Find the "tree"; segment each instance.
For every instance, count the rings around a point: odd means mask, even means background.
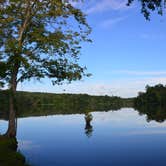
[[[66,80],[70,82],[73,80],[78,80],[82,78],[82,76],[89,76],[89,74],[85,73],[86,68],[79,65],[78,62],[81,46],[80,45],[81,42],[90,42],[88,36],[91,30],[86,21],[86,18],[82,11],[73,6],[71,2],[80,0],[1,0],[0,3],[0,72],[0,86],[7,85],[10,91],[10,112],[9,119],[13,119],[11,117],[15,117],[15,110],[14,101],[18,83],[32,78],[41,79],[47,77],[51,79],[53,84],[59,84]],[[157,10],[160,15],[163,11],[165,0],[140,0],[142,7],[142,12],[147,19],[149,18],[150,11]],[[6,135],[11,136],[15,135],[12,129],[15,124],[14,119],[9,124],[9,129]],[[129,5],[135,0],[128,0],[128,5]]]
[[[7,136],[12,137],[16,135],[16,133],[14,129],[16,124],[14,119],[16,110],[14,102],[18,83],[33,78],[39,80],[47,77],[51,79],[53,84],[58,84],[67,81],[78,80],[82,78],[82,76],[89,76],[89,74],[85,73],[86,68],[79,65],[78,63],[81,46],[80,45],[81,42],[90,42],[88,35],[90,34],[91,30],[86,21],[86,18],[82,11],[72,6],[71,1],[67,0],[2,0],[0,3],[0,69],[0,85],[8,85],[10,93],[9,124]]]
[[[150,13],[153,11],[158,11],[156,12],[160,15],[163,15],[163,11],[166,6],[166,0],[138,0],[139,2],[140,4],[141,2],[141,11],[144,16],[147,20],[150,20]],[[132,4],[135,0],[128,0],[127,6],[128,4],[128,6]]]

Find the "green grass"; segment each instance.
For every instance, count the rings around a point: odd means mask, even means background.
[[[25,160],[24,156],[20,153],[16,151],[17,147],[17,143],[16,139],[12,138],[7,138],[3,136],[0,136],[0,166],[29,166],[25,164]]]

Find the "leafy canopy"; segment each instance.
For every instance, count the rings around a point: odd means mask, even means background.
[[[166,6],[166,0],[138,0],[139,3],[141,3],[141,11],[144,16],[147,20],[150,20],[150,13],[153,11],[158,11],[156,12],[160,15],[163,15],[163,12]],[[131,5],[135,0],[128,0],[128,4],[126,5]]]
[[[71,1],[65,0],[1,0],[0,3],[0,85],[7,84],[11,85],[15,83],[16,84],[32,78],[40,79],[46,77],[51,78],[54,84],[62,82],[66,80],[70,81],[80,79],[84,76],[89,76],[85,72],[86,67],[81,67],[78,63],[79,58],[78,56],[80,52],[82,42],[90,42],[88,35],[90,34],[91,30],[86,21],[86,18],[82,11],[72,6]]]

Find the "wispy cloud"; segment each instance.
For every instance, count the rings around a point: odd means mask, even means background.
[[[104,0],[98,1],[96,0],[96,1],[93,6],[89,7],[89,9],[87,9],[86,13],[89,14],[100,12],[102,12],[110,10],[123,10],[128,8],[126,5],[127,1],[125,0]]]
[[[143,91],[145,90],[145,86],[148,85],[152,86],[161,83],[165,85],[166,85],[166,77],[162,76],[163,77],[159,76],[155,75],[157,76],[142,78],[123,78],[110,81],[106,81],[102,82],[100,81],[90,82],[92,83],[84,82],[79,82],[67,85],[57,86],[54,87],[50,85],[52,84],[47,83],[41,84],[37,83],[36,85],[34,84],[33,84],[30,86],[25,86],[27,85],[21,87],[20,83],[18,89],[19,90],[44,92],[59,93],[73,93],[77,94],[82,93],[82,94],[99,95],[110,95],[125,97],[134,97],[138,95],[138,92]],[[47,88],[47,89],[45,88],[46,86]]]
[[[121,16],[123,17],[112,18],[104,21],[100,24],[102,26],[100,27],[106,28],[110,28],[123,21],[128,17]]]
[[[166,77],[166,71],[140,71],[126,70],[121,70],[117,71],[113,71],[113,73],[124,74],[128,75],[141,76],[161,76],[165,75]]]
[[[132,97],[137,96],[138,92],[140,91],[144,91],[147,84],[153,86],[151,85],[160,84],[158,83],[166,84],[166,77],[149,77],[151,78],[138,79],[140,78],[130,79],[120,79],[113,81],[112,81],[109,83],[98,83],[90,85],[87,85],[85,89],[85,87],[83,88],[82,86],[82,91],[87,92],[90,94],[97,95],[115,95],[123,97]]]

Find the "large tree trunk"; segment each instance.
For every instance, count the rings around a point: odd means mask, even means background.
[[[18,67],[18,63],[16,63],[12,73],[11,81],[11,85],[9,93],[9,116],[8,129],[5,135],[5,136],[10,137],[16,137],[17,124],[16,111],[16,97],[17,81]]]
[[[9,106],[9,116],[8,129],[5,135],[8,137],[16,137],[16,131],[17,127],[16,124],[17,126],[16,119],[16,115],[15,106],[13,105],[15,105],[14,101],[15,103],[14,99],[15,97],[11,94],[10,93]]]

